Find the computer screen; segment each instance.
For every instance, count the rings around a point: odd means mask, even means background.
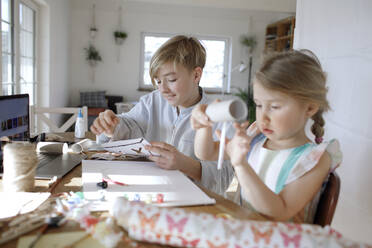
[[[12,141],[24,141],[29,140],[29,94],[18,94],[20,95],[0,96],[0,139],[2,140],[8,139]],[[0,161],[2,161],[3,155],[3,148],[4,142],[2,141],[0,144]]]

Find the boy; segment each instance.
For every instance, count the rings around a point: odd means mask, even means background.
[[[172,38],[162,45],[156,52],[150,62],[150,77],[156,90],[140,98],[139,102],[130,112],[119,115],[115,115],[110,109],[101,113],[91,127],[91,131],[99,136],[100,141],[105,142],[112,140],[129,139],[143,137],[151,142],[151,146],[146,147],[149,151],[157,153],[161,156],[150,156],[149,159],[153,161],[160,167],[166,169],[175,169],[179,170],[203,186],[219,194],[223,194],[233,176],[233,172],[231,166],[226,165],[218,172],[215,162],[201,162],[194,156],[194,141],[195,131],[191,129],[190,121],[191,111],[196,104],[205,104],[209,102],[199,85],[206,59],[206,51],[197,39],[180,35]]]

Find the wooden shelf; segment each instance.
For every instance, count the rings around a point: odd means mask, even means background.
[[[278,52],[287,50],[291,50],[293,47],[293,42],[295,23],[295,18],[296,17],[292,16],[268,25],[266,28],[265,52],[277,51]]]

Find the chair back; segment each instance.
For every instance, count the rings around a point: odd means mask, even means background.
[[[68,128],[70,128],[76,121],[79,111],[79,107],[54,108],[39,107],[30,106],[30,132],[35,132],[35,119],[44,123],[48,126],[51,132],[66,132]],[[72,116],[60,126],[58,126],[45,114],[72,114]],[[85,130],[88,131],[88,110],[86,106],[81,108],[85,125]]]
[[[323,227],[331,224],[335,211],[338,200],[340,189],[340,183],[341,185],[340,179],[336,172],[331,172],[328,181],[322,194],[321,194],[317,208],[314,219],[314,224],[317,224],[322,226]]]

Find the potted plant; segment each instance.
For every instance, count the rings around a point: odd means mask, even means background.
[[[123,31],[116,31],[114,32],[115,42],[116,44],[121,45],[123,43],[127,36],[127,33]]]
[[[251,125],[256,119],[256,110],[255,103],[254,103],[252,91],[244,90],[242,88],[238,87],[235,88],[238,90],[238,93],[235,93],[234,95],[239,97],[240,98],[247,104],[248,112],[247,120],[248,120]]]
[[[250,54],[252,53],[254,49],[257,44],[257,42],[255,36],[242,35],[240,40],[241,44],[248,47],[249,48],[249,52]]]
[[[90,34],[91,38],[95,38],[96,34],[97,34],[98,30],[95,26],[92,26],[90,29]]]
[[[96,65],[98,61],[102,61],[102,59],[101,55],[100,55],[98,50],[91,44],[90,44],[88,48],[84,48],[84,49],[86,53],[86,59],[92,67]]]

